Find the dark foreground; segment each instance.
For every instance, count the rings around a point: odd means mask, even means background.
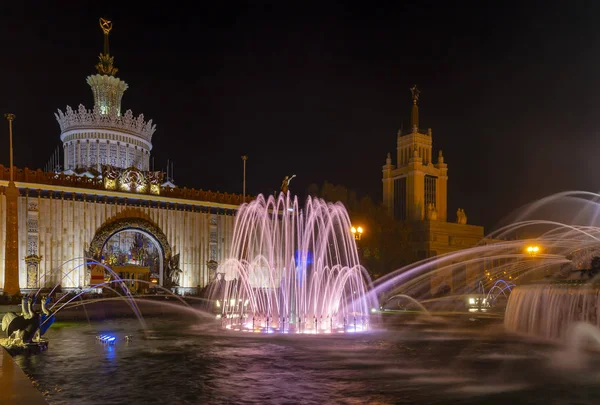
[[[447,323],[415,322],[408,317],[385,330],[361,334],[317,336],[236,334],[221,331],[211,321],[173,315],[146,319],[148,329],[145,333],[136,318],[99,322],[79,322],[53,326],[46,336],[51,341],[49,350],[35,356],[17,356],[16,361],[39,385],[51,404],[295,404],[483,404],[595,404],[600,403],[600,353],[587,353],[581,360],[572,355],[566,355],[561,347],[536,343],[503,333],[501,323],[478,320],[451,320]],[[114,333],[119,339],[113,347],[97,342],[96,335],[106,332]],[[124,340],[125,335],[135,335],[131,343]]]

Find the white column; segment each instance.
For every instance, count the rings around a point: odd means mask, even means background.
[[[76,167],[77,167],[81,166],[81,144],[80,140],[77,140],[77,151]]]

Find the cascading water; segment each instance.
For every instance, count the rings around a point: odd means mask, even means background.
[[[331,204],[319,199],[308,197],[304,209],[299,209],[297,198],[291,199],[289,194],[280,194],[278,198],[259,195],[256,200],[241,207],[236,219],[230,258],[221,264],[217,270],[223,277],[220,293],[221,314],[225,328],[260,331],[292,331],[300,333],[311,333],[341,331],[357,331],[367,329],[369,322],[369,309],[378,305],[368,293],[369,276],[360,263],[348,213],[341,203]]]
[[[542,284],[522,286],[514,288],[509,298],[506,310],[504,323],[507,330],[515,332],[529,334],[552,340],[564,340],[571,326],[579,322],[585,322],[600,327],[600,288],[591,284],[584,284],[580,285],[564,282],[565,283]]]

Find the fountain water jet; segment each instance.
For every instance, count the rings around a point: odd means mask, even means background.
[[[222,287],[219,291],[223,324],[227,329],[312,333],[342,331],[358,331],[366,329],[369,323],[369,309],[378,306],[374,296],[368,293],[369,276],[360,263],[348,213],[341,203],[331,204],[319,199],[308,197],[304,209],[299,208],[297,198],[281,193],[278,198],[259,195],[256,200],[242,206],[236,218],[230,258],[220,265],[216,272],[223,276]]]

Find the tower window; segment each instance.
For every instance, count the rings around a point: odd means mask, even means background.
[[[394,218],[398,220],[406,220],[407,216],[407,206],[406,185],[406,177],[394,179]]]
[[[425,208],[431,203],[435,208],[436,204],[436,185],[437,177],[429,175],[425,175],[424,181],[425,195],[424,194]]]

